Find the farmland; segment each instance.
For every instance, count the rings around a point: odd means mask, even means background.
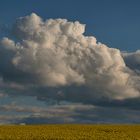
[[[0,126],[0,140],[140,140],[140,125],[94,125],[71,124],[64,124],[62,125],[27,125],[23,126],[19,125],[10,125]]]

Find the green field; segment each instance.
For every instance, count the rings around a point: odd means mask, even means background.
[[[0,140],[140,140],[140,125],[80,125],[72,124],[74,125],[69,124],[65,124],[63,125],[28,125],[24,126],[14,125],[4,126],[0,126]]]

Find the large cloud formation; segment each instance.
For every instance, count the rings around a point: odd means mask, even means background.
[[[136,54],[121,53],[120,50],[114,48],[110,48],[103,44],[97,42],[95,37],[91,36],[84,36],[85,29],[85,25],[78,22],[70,22],[65,19],[51,19],[44,21],[38,16],[33,13],[31,15],[24,17],[19,18],[14,25],[12,32],[14,36],[12,40],[6,37],[4,37],[0,42],[0,72],[2,87],[6,84],[11,85],[11,83],[19,87],[23,86],[24,88],[33,89],[34,87],[40,89],[42,86],[44,93],[39,92],[37,93],[38,99],[52,97],[50,98],[61,99],[70,101],[83,102],[92,102],[92,100],[98,100],[102,99],[113,100],[122,100],[140,97],[140,76],[138,73],[140,61],[140,55],[139,50]],[[47,92],[53,90],[54,91],[49,93]],[[133,61],[138,62],[134,64]]]

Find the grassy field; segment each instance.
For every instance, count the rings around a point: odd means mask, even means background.
[[[18,125],[0,126],[0,140],[140,140],[140,125],[74,125],[66,124],[64,125],[32,125],[20,126]]]

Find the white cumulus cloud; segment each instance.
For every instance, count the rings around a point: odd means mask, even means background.
[[[97,42],[95,37],[91,36],[84,36],[85,29],[85,25],[78,22],[70,22],[65,19],[51,19],[44,21],[37,15],[34,13],[28,16],[19,18],[16,22],[13,28],[13,33],[16,39],[10,39],[6,37],[0,41],[0,74],[4,81],[8,81],[25,85],[28,87],[33,86],[41,86],[50,88],[61,88],[73,86],[80,87],[84,86],[89,90],[82,94],[83,98],[89,98],[91,100],[96,98],[119,99],[135,98],[140,96],[140,88],[137,87],[140,83],[140,78],[134,70],[127,66],[121,53],[120,50],[114,48],[110,48],[103,44]],[[80,93],[76,93],[68,97],[72,98],[79,97],[80,101]],[[38,96],[42,96],[39,93]]]

